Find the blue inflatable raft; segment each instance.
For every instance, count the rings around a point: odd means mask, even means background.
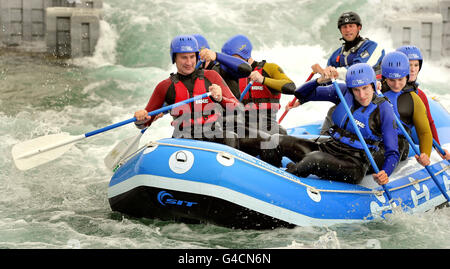
[[[192,223],[209,223],[229,227],[247,229],[268,229],[277,227],[310,226],[318,226],[369,221],[382,218],[387,214],[397,210],[413,213],[427,211],[443,204],[447,201],[426,170],[415,161],[414,156],[400,163],[386,186],[394,200],[394,204],[390,204],[382,188],[374,182],[370,175],[366,176],[359,185],[355,185],[321,179],[314,177],[303,178],[297,177],[245,153],[221,144],[185,139],[173,139],[169,138],[148,143],[116,170],[109,184],[108,197],[112,210],[134,217],[154,218]],[[441,144],[445,147],[450,143],[450,114],[437,102],[430,99],[430,106],[439,135]],[[449,163],[441,158],[433,151],[430,168],[445,191],[450,195],[450,184]],[[289,134],[307,138],[319,134],[320,123],[288,129]]]

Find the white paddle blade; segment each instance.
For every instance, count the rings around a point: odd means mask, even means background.
[[[79,136],[73,137],[66,133],[60,133],[40,137],[19,143],[13,146],[12,151],[13,160],[18,169],[23,170],[27,170],[43,164],[59,157],[71,148],[74,143],[85,136]]]
[[[139,135],[127,138],[123,140],[116,145],[113,150],[109,152],[107,156],[105,157],[104,162],[106,167],[111,170],[114,170],[122,159],[136,151],[137,151],[142,133],[139,134]]]

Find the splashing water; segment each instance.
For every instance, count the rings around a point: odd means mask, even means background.
[[[383,26],[383,13],[390,14],[397,12],[408,2],[403,0],[389,1],[294,1],[274,0],[255,3],[232,0],[203,2],[193,1],[104,0],[105,17],[100,25],[101,35],[93,56],[66,61],[57,61],[38,55],[7,51],[0,57],[0,198],[0,248],[288,248],[450,248],[450,208],[413,215],[399,213],[391,215],[385,220],[362,224],[326,227],[300,227],[267,231],[246,231],[229,229],[212,225],[192,225],[144,219],[139,220],[129,219],[110,210],[107,198],[107,186],[112,173],[104,167],[103,159],[118,141],[138,133],[133,125],[125,126],[79,143],[59,159],[25,172],[17,170],[11,158],[11,145],[36,137],[52,133],[65,132],[78,135],[131,117],[135,111],[145,106],[156,84],[174,71],[169,55],[169,42],[176,34],[199,33],[205,36],[213,50],[220,51],[222,44],[232,35],[240,33],[247,35],[253,42],[255,59],[278,63],[298,87],[307,78],[314,63],[324,66],[329,55],[340,45],[336,22],[338,16],[344,11],[355,10],[363,19],[362,36],[375,40],[389,51],[393,50],[391,37]],[[450,102],[448,69],[440,62],[425,61],[418,79],[427,95],[437,97],[448,110]],[[316,102],[292,110],[282,123],[287,128],[323,119],[331,103]],[[156,122],[142,138],[142,142],[171,136],[170,120],[167,116]],[[281,101],[283,107],[293,97],[284,95]],[[423,1],[413,1],[425,7]]]

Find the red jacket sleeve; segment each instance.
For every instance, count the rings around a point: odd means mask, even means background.
[[[219,103],[223,106],[221,107],[228,108],[226,107],[233,109],[239,104],[239,102],[233,94],[226,83],[223,79],[216,71],[212,70],[205,70],[204,73],[205,77],[213,84],[216,84],[220,86],[222,90],[222,101]]]
[[[162,107],[165,101],[165,96],[166,98],[167,91],[172,82],[171,82],[170,78],[166,79],[167,80],[162,81],[157,85],[152,94],[145,109],[148,113],[149,112],[153,111]],[[154,119],[152,116],[151,120],[146,123],[146,126],[150,126]]]
[[[428,100],[425,94],[422,90],[418,89],[418,94],[425,106],[427,111],[427,115],[429,123],[433,138],[437,141],[436,142],[440,144],[437,131],[435,126],[433,118],[432,118],[429,106]]]

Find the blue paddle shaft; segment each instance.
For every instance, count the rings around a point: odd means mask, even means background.
[[[239,99],[240,103],[242,101],[244,97],[247,93],[251,87],[253,85],[254,81],[250,81],[244,90],[241,94],[240,98]]]
[[[197,100],[205,98],[211,95],[211,93],[209,92],[204,94],[193,97],[179,102],[168,106],[163,107],[159,109],[152,111],[148,113],[149,116],[153,116],[170,110],[176,107],[193,102]],[[109,130],[128,124],[136,121],[138,120],[134,117],[127,120],[107,126],[100,129],[89,132],[85,134],[85,137],[89,137]]]
[[[346,111],[350,119],[350,121],[359,139],[362,144],[365,151],[373,167],[375,172],[378,173],[380,171],[374,160],[362,135],[357,125],[348,105],[345,100],[343,95],[336,81],[332,81],[336,89],[336,91],[340,99],[343,104]]]
[[[374,160],[372,155],[369,150],[367,145],[359,129],[351,112],[339,87],[339,86],[335,80],[333,80],[333,84],[335,87],[337,93],[350,119],[350,121],[360,141],[363,146],[365,152],[375,172],[375,173],[379,173],[380,171]],[[389,201],[393,200],[392,199],[390,193],[385,186],[386,185],[381,185],[383,188],[387,196]]]
[[[407,132],[402,123],[397,116],[394,113],[394,117],[398,126],[405,137],[409,143],[416,154],[420,156],[420,151],[413,141],[409,134]],[[450,199],[446,192],[440,185],[437,179],[434,174],[431,170],[428,164],[425,168],[440,191],[446,199],[446,200],[450,202]],[[383,96],[381,93],[378,95]]]
[[[443,149],[435,139],[433,139],[433,144],[435,148],[437,148],[442,155],[445,155],[445,151]]]
[[[204,61],[199,60],[196,65],[195,68],[196,69],[198,69],[201,65],[203,62]]]
[[[440,155],[441,153],[444,157],[446,154],[444,150],[438,142],[434,139],[433,138],[433,143],[434,147],[440,152]],[[450,163],[448,160],[447,159],[447,163]]]

